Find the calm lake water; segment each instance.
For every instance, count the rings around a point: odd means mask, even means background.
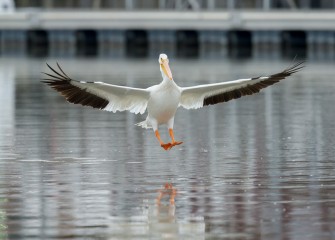
[[[135,115],[124,112],[114,114],[68,103],[53,90],[39,82],[43,71],[48,71],[45,62],[55,65],[57,60],[69,75],[81,80],[96,81],[139,87],[147,87],[161,81],[157,59],[50,59],[0,58],[0,239],[236,239],[335,239],[335,78],[334,62],[306,62],[306,68],[289,79],[264,90],[260,94],[197,110],[178,109],[175,124],[175,138],[185,143],[167,152],[160,147],[152,131],[139,128],[133,125],[145,119],[145,115]],[[182,86],[230,80],[278,72],[289,65],[290,61],[274,59],[266,60],[208,60],[202,59],[190,60],[170,59],[171,68],[177,83]],[[167,130],[161,128],[162,138],[168,139]]]

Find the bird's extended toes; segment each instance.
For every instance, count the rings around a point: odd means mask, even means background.
[[[174,146],[179,145],[183,143],[184,142],[176,142],[178,141],[174,142],[173,141],[172,146]]]
[[[179,145],[183,143],[184,142],[173,142],[171,143],[161,144],[161,147],[165,149],[165,150],[169,150],[173,147],[177,145]]]
[[[161,147],[165,149],[163,150],[170,150],[172,148],[172,144],[171,143],[167,143],[165,144],[161,144]]]

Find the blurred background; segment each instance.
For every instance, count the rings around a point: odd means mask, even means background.
[[[247,239],[335,239],[335,137],[335,82],[335,0],[93,0],[0,0],[0,239]],[[194,111],[178,110],[174,126],[176,139],[185,143],[166,153],[159,146],[152,131],[134,127],[135,123],[142,121],[146,117],[125,112],[111,113],[67,103],[60,95],[39,81],[45,76],[40,72],[50,72],[45,63],[55,66],[57,61],[67,74],[75,79],[146,88],[162,81],[157,60],[159,53],[168,53],[171,69],[176,83],[181,86],[190,86],[277,73],[299,59],[306,59],[305,68],[287,79],[254,95]],[[169,136],[163,127],[161,133],[165,142]]]
[[[35,56],[43,57],[48,56],[65,56],[72,57],[76,56],[129,57],[156,57],[162,49],[170,56],[183,57],[251,57],[268,56],[290,57],[297,55],[302,58],[307,57],[311,59],[323,57],[334,59],[335,32],[334,15],[335,1],[329,0],[245,0],[241,1],[227,0],[210,0],[206,1],[196,0],[93,0],[80,0],[64,1],[44,0],[24,1],[1,0],[0,33],[0,54],[4,56],[10,55]]]

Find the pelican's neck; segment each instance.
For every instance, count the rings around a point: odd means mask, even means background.
[[[161,67],[160,66],[160,70],[163,80],[164,81],[171,81],[164,73]]]
[[[162,74],[163,80],[163,81],[170,82],[168,81],[172,82],[171,81],[166,75]]]
[[[165,84],[173,84],[171,85],[175,84],[175,82],[167,77],[164,73],[161,67],[160,66],[160,71],[163,79],[162,83]]]
[[[166,75],[162,73],[162,78],[163,78],[162,82],[164,85],[167,84],[172,84],[175,82],[173,80],[169,79]]]
[[[168,78],[164,73],[161,66],[160,67],[160,71],[164,82],[165,77],[167,80]]]

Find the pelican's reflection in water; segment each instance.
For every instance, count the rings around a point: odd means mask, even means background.
[[[158,191],[159,193],[156,199],[156,202],[159,206],[161,203],[161,201],[164,196],[167,195],[169,196],[171,206],[172,204],[173,206],[175,202],[175,198],[177,193],[177,189],[173,187],[172,183],[166,183],[163,189],[161,189]]]
[[[110,217],[109,226],[110,230],[109,232],[112,238],[133,238],[168,239],[205,239],[205,224],[204,217],[177,216],[178,214],[175,203],[178,193],[177,188],[171,183],[167,183],[157,190],[158,194],[155,200],[151,199],[144,199],[142,207],[142,215],[126,217],[114,216]]]

